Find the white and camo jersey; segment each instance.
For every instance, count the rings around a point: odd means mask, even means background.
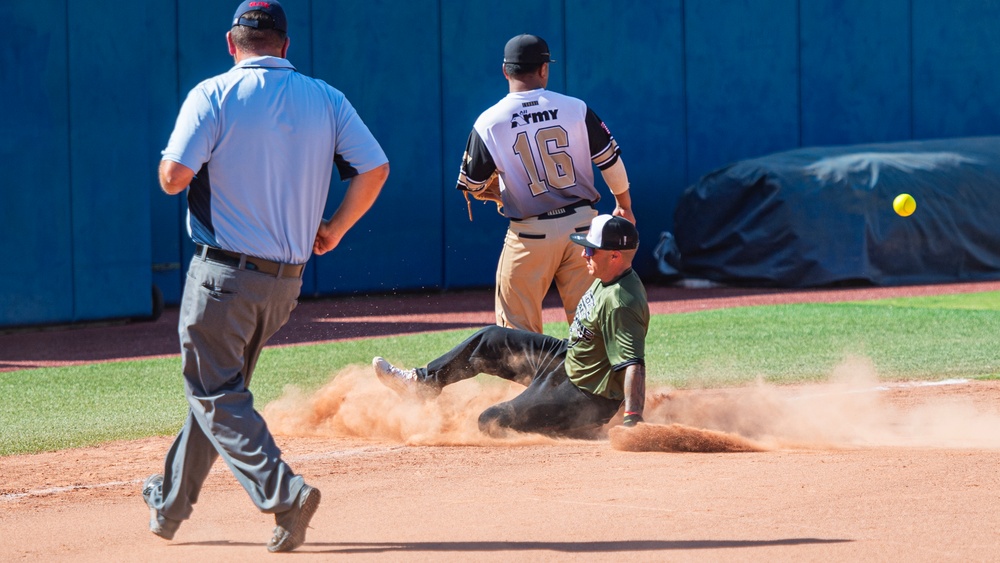
[[[595,186],[592,163],[602,170],[609,168],[619,159],[620,149],[607,127],[582,100],[540,88],[523,92],[512,92],[479,116],[469,137],[457,185],[460,190],[476,191],[482,189],[494,171],[499,173],[504,216],[514,219],[522,219],[542,214],[584,200],[596,203],[601,197]]]

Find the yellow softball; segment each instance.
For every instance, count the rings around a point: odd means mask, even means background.
[[[916,203],[913,197],[910,194],[904,193],[897,195],[893,202],[893,209],[899,216],[906,217],[914,213],[916,207]]]

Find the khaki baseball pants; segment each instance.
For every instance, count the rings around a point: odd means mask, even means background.
[[[590,207],[578,207],[569,214],[557,217],[536,217],[510,222],[496,273],[495,308],[498,326],[542,333],[542,301],[554,281],[561,298],[568,323],[572,322],[577,304],[594,280],[587,270],[581,247],[570,240],[569,235],[576,232],[586,232],[598,211]]]

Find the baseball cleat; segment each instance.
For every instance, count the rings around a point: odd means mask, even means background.
[[[274,515],[277,525],[269,542],[267,548],[269,552],[285,552],[294,550],[304,543],[309,522],[319,506],[321,495],[319,489],[304,484],[292,508],[287,511]]]
[[[404,370],[392,365],[382,357],[374,357],[372,363],[374,369],[377,376],[382,383],[393,390],[402,395],[409,395],[414,393],[417,382],[417,375],[415,369]]]
[[[415,369],[405,370],[392,365],[382,357],[375,357],[371,363],[378,378],[383,384],[392,389],[398,394],[404,397],[433,398],[439,394],[441,390],[433,388],[419,379]]]
[[[154,507],[153,502],[154,496],[160,496],[164,477],[160,474],[155,474],[150,476],[143,482],[142,493],[143,498],[150,510],[149,530],[154,534],[166,540],[172,540],[181,523],[181,521],[171,519],[164,516]]]

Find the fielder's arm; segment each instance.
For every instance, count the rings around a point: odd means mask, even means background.
[[[389,164],[386,163],[374,169],[351,178],[347,191],[340,205],[330,219],[322,222],[318,230],[314,243],[313,252],[318,255],[328,252],[337,246],[344,235],[372,206],[379,194],[389,174]]]
[[[603,178],[609,187],[616,200],[616,207],[612,215],[622,217],[635,224],[635,222],[629,190],[630,186],[625,168],[621,158],[621,150],[605,124],[592,109],[588,108],[585,120],[593,163],[601,172]]]
[[[161,160],[159,168],[159,179],[162,190],[169,195],[175,195],[184,191],[190,184],[195,175],[195,171],[182,164],[169,160]]]
[[[633,364],[626,367],[624,382],[625,404],[625,411],[624,426],[633,426],[639,422],[643,422],[642,414],[644,409],[645,389],[645,369],[643,364]]]
[[[616,201],[616,207],[612,214],[616,216],[620,216],[635,224],[635,219],[632,209],[632,204],[629,189],[630,187],[625,167],[620,156],[611,167],[601,171],[602,177],[608,185]]]

